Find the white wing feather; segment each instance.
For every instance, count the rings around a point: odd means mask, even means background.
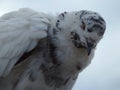
[[[4,76],[8,74],[10,72],[14,65],[23,54],[23,53],[28,52],[34,48],[36,48],[35,47],[40,39],[46,37],[47,35],[47,31],[49,23],[49,21],[45,15],[41,13],[38,13],[29,9],[20,9],[20,10],[16,12],[12,12],[4,15],[0,18],[0,76]]]

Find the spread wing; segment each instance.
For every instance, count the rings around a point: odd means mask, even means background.
[[[3,76],[7,75],[11,70],[15,64],[19,59],[25,52],[28,52],[35,48],[39,40],[47,36],[47,31],[49,23],[49,21],[45,15],[40,13],[38,13],[29,9],[20,9],[19,11],[13,12],[3,15],[0,19],[0,77]]]

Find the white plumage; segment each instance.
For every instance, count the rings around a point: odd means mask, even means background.
[[[7,75],[13,66],[17,61],[23,54],[24,52],[28,52],[32,50],[37,44],[39,39],[46,37],[47,35],[47,28],[49,24],[49,22],[47,18],[44,15],[36,13],[37,12],[27,9],[23,9],[16,12],[9,13],[5,15],[0,18],[0,76]]]
[[[88,11],[66,12],[63,13],[57,16],[51,16],[43,13],[39,13],[34,11],[30,9],[21,9],[18,11],[13,12],[3,15],[0,19],[0,90],[71,90],[77,77],[79,72],[81,71],[90,63],[94,53],[94,50],[97,44],[102,37],[104,33],[105,29],[105,23],[101,16],[96,13]]]

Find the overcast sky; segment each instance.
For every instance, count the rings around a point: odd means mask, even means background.
[[[0,0],[0,15],[4,14],[4,13],[19,9],[19,8],[23,8],[26,7],[31,8],[37,11],[48,13],[52,13],[54,14],[58,12],[70,11],[81,10],[88,10],[95,11],[101,14],[104,18],[107,24],[107,28],[104,37],[99,44],[96,51],[95,56],[92,62],[83,72],[79,74],[79,78],[78,78],[77,82],[74,87],[73,90],[120,90],[120,33],[120,0]]]

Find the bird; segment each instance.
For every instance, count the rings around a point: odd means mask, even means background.
[[[56,15],[52,15],[40,12],[38,12],[29,8],[22,8],[18,10],[6,13],[0,17],[0,90],[72,90],[73,87],[75,83],[80,72],[81,72],[90,64],[92,59],[93,59],[96,48],[99,42],[103,37],[106,29],[106,23],[102,16],[96,12],[85,10],[66,12],[60,13]]]

